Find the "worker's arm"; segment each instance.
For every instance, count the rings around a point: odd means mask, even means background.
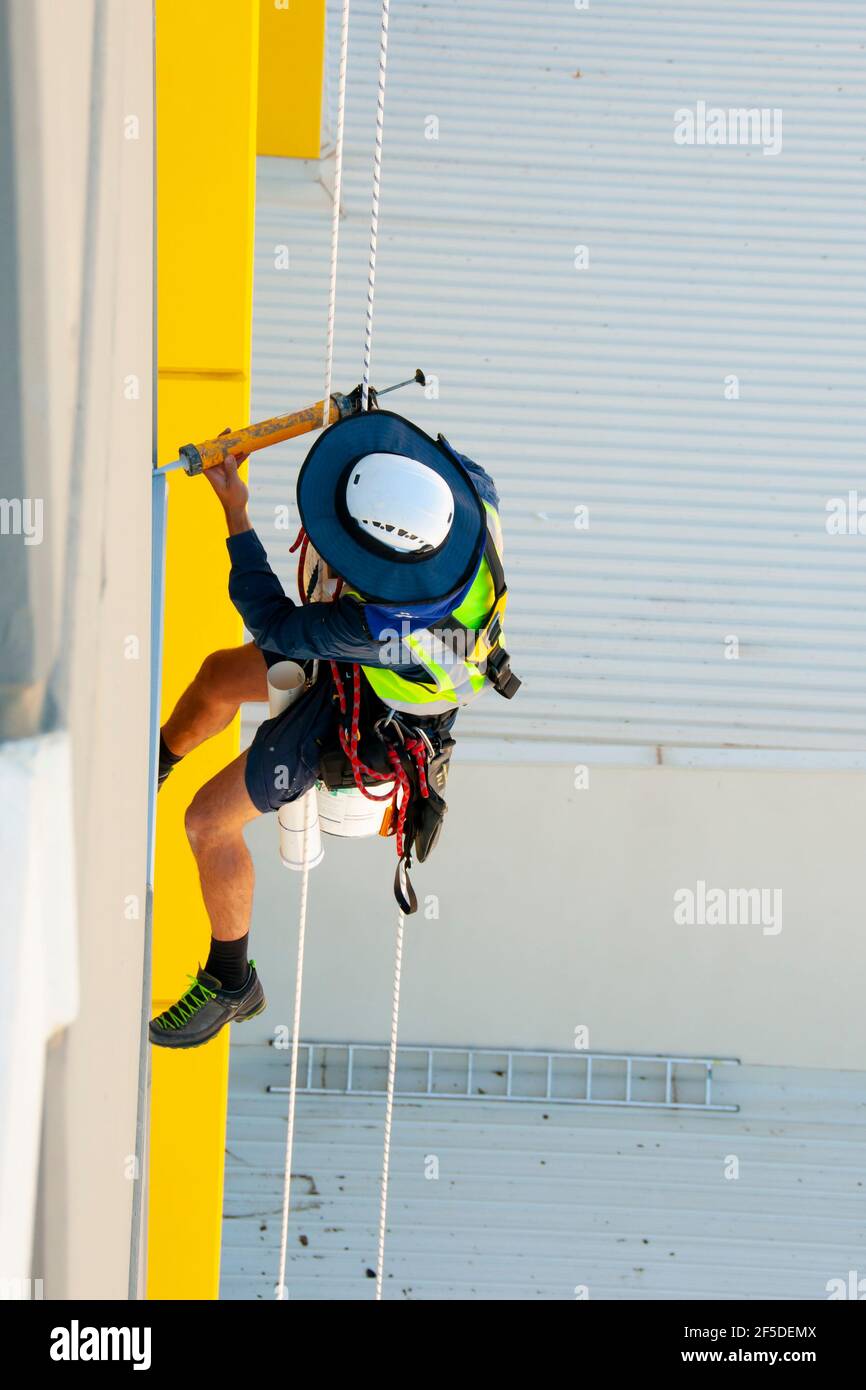
[[[239,461],[229,455],[225,463],[208,470],[206,476],[224,509],[228,531],[227,545],[232,564],[228,593],[258,646],[294,659],[322,658],[371,665],[389,664],[387,646],[371,637],[360,604],[350,598],[301,606],[288,598],[268,562],[266,553],[252,526],[247,512],[248,490],[237,471]]]
[[[320,658],[372,665],[382,664],[383,645],[371,637],[364,618],[362,606],[350,598],[300,605],[288,598],[268,562],[266,552],[252,528],[229,535],[227,544],[232,563],[228,593],[258,646],[294,659]]]
[[[253,529],[248,513],[249,490],[239,474],[238,467],[248,458],[247,454],[239,453],[238,455],[228,454],[224,462],[208,469],[204,474],[223,508],[230,537]],[[228,428],[222,434],[231,433]]]

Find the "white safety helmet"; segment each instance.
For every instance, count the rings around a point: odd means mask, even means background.
[[[430,467],[402,454],[380,452],[366,455],[353,464],[346,486],[346,504],[349,514],[363,531],[389,547],[401,553],[414,553],[430,548],[437,549],[449,534],[454,516],[454,496],[447,482]]]

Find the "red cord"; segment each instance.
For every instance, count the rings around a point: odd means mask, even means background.
[[[356,787],[368,799],[378,802],[391,801],[397,812],[396,845],[398,858],[403,858],[405,824],[413,789],[395,747],[388,744],[387,753],[392,773],[382,773],[371,768],[362,761],[358,753],[360,708],[360,666],[353,663],[353,699],[349,734],[341,723],[338,728],[341,745],[350,763]],[[418,769],[420,794],[425,798],[429,795],[426,773],[426,746],[421,738],[406,738],[405,748],[414,758]],[[348,712],[345,688],[337,664],[331,660],[330,666],[341,712],[344,716]],[[388,781],[393,777],[395,784],[394,790],[383,795],[375,795],[368,790],[363,781],[364,775],[376,781]]]
[[[297,570],[297,582],[301,603],[307,603],[304,581],[304,572],[307,552],[309,545],[309,538],[306,533],[302,524],[295,540],[288,553],[293,554],[300,546],[300,552]]]

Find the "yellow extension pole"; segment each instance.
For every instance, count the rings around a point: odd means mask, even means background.
[[[179,439],[208,439],[249,419],[260,0],[156,0],[156,38],[159,463],[175,457]],[[148,1298],[205,1299],[218,1297],[228,1068],[228,1029],[210,1044],[192,1051],[152,1050],[148,1227]],[[163,696],[163,718],[210,651],[240,643],[243,627],[227,596],[228,564],[221,513],[205,482],[175,472],[169,480]],[[196,790],[239,753],[238,722],[183,762],[159,797],[155,873],[153,987],[155,1013],[176,999],[188,985],[186,976],[206,954],[209,932],[195,867],[184,833],[183,814]],[[294,91],[282,73],[278,94],[284,115],[310,145],[319,120],[324,0],[293,0],[292,6],[263,0],[285,24],[280,41],[294,43],[294,61],[304,63],[305,78]]]

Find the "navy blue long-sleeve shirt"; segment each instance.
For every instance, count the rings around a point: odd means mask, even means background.
[[[229,595],[258,647],[295,659],[320,658],[379,666],[382,644],[371,637],[360,604],[352,598],[342,597],[332,602],[315,602],[303,606],[289,599],[268,562],[266,552],[254,530],[227,538],[232,565],[229,581]]]
[[[229,581],[229,596],[259,648],[295,659],[330,659],[368,665],[382,665],[411,678],[424,674],[416,663],[394,664],[392,647],[372,637],[365,620],[363,606],[350,597],[304,605],[293,602],[285,593],[279,580],[270,567],[265,550],[254,530],[226,538],[232,566]],[[459,456],[482,499],[498,510],[499,498],[494,482],[481,466],[464,456]]]

